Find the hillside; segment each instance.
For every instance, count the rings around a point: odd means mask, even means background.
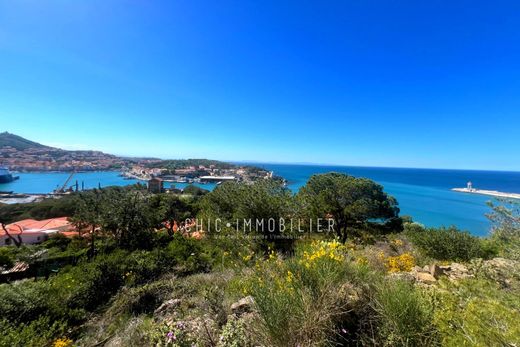
[[[5,147],[12,147],[18,150],[24,150],[30,148],[50,148],[50,147],[28,140],[20,136],[6,132],[2,132],[4,133],[0,133],[0,148]]]
[[[84,171],[101,170],[110,170],[117,169],[125,165],[128,161],[124,159],[97,151],[85,150],[87,151],[70,151],[43,145],[14,134],[4,132],[0,134],[0,152],[1,164],[10,168],[11,170],[23,172],[28,171],[63,171],[80,170]]]

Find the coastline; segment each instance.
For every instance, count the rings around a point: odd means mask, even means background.
[[[474,194],[484,195],[503,198],[516,199],[520,199],[520,194],[516,193],[510,193],[502,192],[491,190],[471,189],[469,188],[452,188],[451,190],[453,191],[465,193]]]

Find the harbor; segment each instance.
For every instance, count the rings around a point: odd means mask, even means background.
[[[508,199],[520,199],[520,194],[518,193],[512,193],[502,192],[494,190],[489,190],[477,189],[473,187],[473,183],[471,181],[467,182],[467,186],[464,188],[452,188],[452,191],[464,193],[483,195],[492,196],[492,197]]]
[[[452,190],[457,192],[473,194],[485,195],[499,198],[514,199],[520,199],[520,194],[514,193],[509,193],[490,190],[472,189],[464,188],[453,188]]]

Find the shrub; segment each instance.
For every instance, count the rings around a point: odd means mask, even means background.
[[[10,251],[7,247],[1,247],[0,250],[0,268],[4,268],[7,269],[11,268],[14,264],[14,260]]]
[[[58,234],[51,235],[51,236],[43,245],[44,247],[49,249],[52,248],[57,248],[61,250],[61,251],[65,251],[65,250],[71,242],[71,239],[60,233],[56,233]]]
[[[263,334],[269,337],[270,345],[281,346],[295,345],[324,344],[332,338],[337,338],[339,329],[348,318],[349,307],[359,299],[356,286],[358,274],[348,260],[346,247],[338,242],[315,241],[298,246],[294,257],[284,261],[272,251],[268,260],[257,262],[254,272],[240,283],[241,295],[253,295],[262,321]]]
[[[52,281],[53,287],[60,288],[65,304],[72,308],[84,309],[89,311],[94,309],[108,300],[124,283],[124,278],[119,267],[127,260],[123,257],[113,256],[98,257],[93,263],[84,263],[79,266],[74,267],[67,272],[55,277]]]
[[[493,212],[487,216],[492,223],[492,241],[496,245],[501,256],[511,259],[520,260],[520,203],[514,201],[500,200],[501,204],[494,204],[490,202],[488,205],[492,208]]]
[[[454,227],[443,228],[430,228],[419,230],[407,230],[406,235],[414,245],[418,247],[421,252],[426,256],[439,260],[452,261],[468,261],[473,258],[488,258],[494,255],[493,250],[486,247],[483,241],[479,238],[471,235],[467,232],[461,231]]]
[[[63,336],[66,332],[67,325],[63,322],[59,321],[52,321],[47,317],[43,317],[27,324],[13,324],[5,320],[0,320],[0,346],[19,347],[32,347],[49,346],[56,336]],[[69,340],[65,338],[62,340]]]
[[[407,272],[411,271],[415,264],[415,258],[409,253],[404,253],[398,256],[392,256],[388,257],[385,261],[385,265],[388,272],[403,272],[401,271]]]
[[[520,345],[520,327],[518,320],[520,309],[520,296],[518,291],[501,290],[495,282],[481,279],[467,279],[456,283],[442,282],[443,286],[437,294],[437,300],[433,322],[439,330],[443,346],[451,347],[466,346],[515,346]]]
[[[11,284],[6,284],[0,285],[0,317],[14,324],[22,323],[36,319],[41,315],[46,313],[49,314],[48,309],[48,304],[46,298],[50,292],[50,286],[45,281],[33,282],[27,281]]]
[[[383,281],[377,285],[375,296],[372,299],[370,305],[372,313],[366,317],[367,323],[367,327],[371,326],[376,328],[374,332],[368,328],[363,330],[361,338],[364,345],[387,346],[433,346],[438,345],[438,339],[435,328],[431,323],[433,316],[433,307],[413,285],[407,282],[392,279]]]
[[[177,266],[178,271],[188,272],[192,272],[208,270],[210,266],[210,260],[205,252],[202,241],[181,235],[177,233],[169,244],[165,250],[165,257],[172,263],[170,264]]]
[[[252,340],[248,333],[248,328],[243,320],[231,318],[223,328],[217,347],[235,347],[252,346],[254,345]]]

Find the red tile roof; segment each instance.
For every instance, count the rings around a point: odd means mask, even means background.
[[[39,232],[53,230],[64,232],[68,232],[75,231],[75,227],[71,223],[67,217],[60,217],[58,218],[53,218],[39,221],[32,219],[27,219],[19,221],[6,225],[6,229],[8,230],[10,234],[17,235],[23,231],[23,233]],[[0,229],[0,236],[6,235],[3,229]]]

